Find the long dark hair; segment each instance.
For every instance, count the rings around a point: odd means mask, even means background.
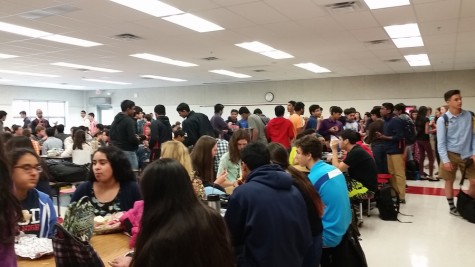
[[[287,150],[279,143],[270,143],[268,146],[270,153],[272,163],[280,165],[284,169],[288,171],[291,175],[293,179],[294,185],[298,188],[301,193],[311,199],[317,211],[318,216],[321,218],[323,214],[324,206],[322,201],[319,195],[309,180],[304,174],[293,167],[289,165],[288,157],[289,158]]]
[[[73,150],[76,149],[82,150],[83,149],[83,145],[86,141],[86,136],[85,131],[81,130],[77,130],[74,134],[73,139]]]
[[[21,211],[21,207],[19,202],[15,196],[13,192],[13,182],[11,176],[9,165],[4,152],[3,140],[0,138],[0,160],[0,228],[0,243],[7,244],[13,244],[14,240],[17,230],[17,224],[20,220],[22,215]]]
[[[99,152],[104,153],[112,168],[114,178],[119,182],[135,181],[135,175],[133,171],[130,163],[128,159],[123,152],[123,151],[116,147],[112,146],[105,146],[103,147],[99,147],[97,151],[94,154],[94,155]],[[89,177],[89,181],[96,181],[93,171],[94,167],[92,166],[90,169]]]
[[[231,138],[229,142],[229,153],[230,161],[235,164],[236,164],[240,161],[241,157],[240,156],[240,152],[238,149],[237,145],[239,140],[247,140],[248,144],[250,141],[250,137],[247,131],[242,129],[240,129],[233,133]]]
[[[210,136],[204,136],[200,137],[196,143],[190,155],[192,161],[193,169],[202,180],[206,182],[213,183],[215,179],[214,174],[214,157],[212,157],[211,151],[217,143],[216,139]]]
[[[32,142],[29,137],[23,136],[15,136],[6,142],[5,146],[5,150],[7,151],[11,151],[16,148],[28,148],[32,150],[34,150],[34,148]]]
[[[415,119],[416,130],[425,134],[426,134],[425,129],[426,122],[427,124],[428,122],[427,116],[428,108],[425,106],[420,106],[417,112],[416,121]]]
[[[153,266],[170,267],[174,266],[213,267],[223,266],[228,267],[233,266],[233,257],[228,230],[222,218],[218,213],[204,205],[195,195],[187,170],[177,161],[173,159],[163,158],[150,163],[146,169],[141,180],[141,187],[144,203],[144,207],[140,232],[137,239],[135,253],[131,266],[144,267]]]

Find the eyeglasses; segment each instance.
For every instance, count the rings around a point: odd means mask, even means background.
[[[36,170],[38,172],[42,172],[43,170],[43,168],[42,167],[38,165],[34,166],[30,165],[20,165],[12,167],[15,168],[20,168],[27,172],[31,172],[32,170]]]

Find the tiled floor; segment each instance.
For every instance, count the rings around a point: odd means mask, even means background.
[[[434,195],[438,190],[421,190],[417,188],[409,188],[408,192],[429,192],[429,195],[408,193],[406,196],[407,204],[401,206],[401,213],[413,215],[413,217],[398,216],[401,221],[412,221],[412,223],[404,223],[379,220],[377,208],[372,211],[373,216],[364,218],[364,222],[360,230],[362,239],[361,243],[366,254],[367,260],[370,267],[435,267],[458,266],[475,266],[472,255],[475,247],[475,225],[461,218],[449,214],[449,209],[445,196]],[[408,181],[409,187],[443,188],[445,182],[441,181],[437,182],[421,181]],[[459,188],[457,180],[455,188]]]

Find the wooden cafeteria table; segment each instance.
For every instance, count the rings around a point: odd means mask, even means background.
[[[95,235],[91,238],[90,242],[93,247],[96,251],[106,266],[108,266],[108,262],[109,262],[118,257],[123,256],[129,251],[129,237],[122,233],[114,233],[116,234]],[[48,256],[45,256],[39,259],[32,260],[23,258],[18,258],[18,267],[33,267],[52,266],[56,266],[53,254]]]

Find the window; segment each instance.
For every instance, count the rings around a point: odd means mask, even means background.
[[[40,108],[43,112],[43,117],[49,121],[51,126],[59,124],[65,124],[66,110],[66,102],[62,101],[50,101],[28,100],[14,100],[12,104],[12,116],[15,124],[23,126],[23,120],[18,112],[22,111],[26,111],[28,118],[33,121],[36,117],[36,110]]]

